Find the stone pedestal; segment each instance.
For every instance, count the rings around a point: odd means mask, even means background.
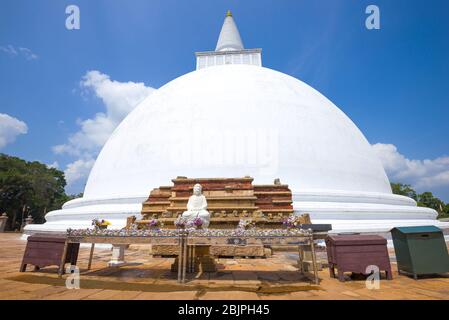
[[[266,258],[271,256],[271,250],[266,248],[262,245],[255,244],[245,245],[218,245],[216,244],[210,247],[210,255],[217,257],[241,257],[262,258]],[[179,252],[179,245],[165,244],[153,244],[152,247],[151,252],[154,257],[170,257],[177,256]],[[297,247],[294,248],[297,250]]]
[[[263,245],[251,244],[246,245],[214,245],[211,249],[211,255],[218,257],[244,257],[259,258],[263,258],[271,256],[271,251],[267,251]]]
[[[216,272],[217,270],[214,257],[210,255],[210,245],[188,245],[187,256],[187,273],[208,272]],[[175,260],[171,267],[172,272],[178,272],[179,255]]]
[[[3,213],[0,217],[0,232],[4,232],[5,230],[8,219],[8,217],[6,213]]]
[[[23,227],[28,226],[26,225],[32,224],[34,220],[33,219],[31,215],[27,215],[29,216],[25,219]]]
[[[111,259],[108,263],[108,266],[121,266],[125,264],[126,264],[125,257],[125,250],[130,246],[128,245],[113,245],[112,251],[112,255]]]

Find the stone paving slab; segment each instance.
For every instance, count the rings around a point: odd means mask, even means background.
[[[191,300],[195,299],[197,295],[197,291],[176,291],[172,292],[144,292],[140,293],[137,297],[134,298],[134,300]]]
[[[65,289],[67,290],[60,293],[52,294],[51,294],[44,299],[48,300],[79,300],[87,298],[91,296],[99,293],[103,291],[100,289],[82,289],[84,290],[70,289],[71,290]]]
[[[269,259],[218,259],[219,269],[217,273],[194,275],[188,275],[188,281],[184,286],[177,283],[175,274],[169,271],[173,258],[154,258],[149,255],[148,247],[140,246],[131,246],[127,253],[129,265],[118,268],[106,267],[111,255],[111,249],[96,249],[91,271],[86,269],[90,247],[81,247],[78,263],[81,273],[81,289],[68,290],[65,286],[66,274],[61,279],[56,275],[57,267],[48,267],[34,273],[30,267],[26,273],[18,272],[26,242],[19,239],[21,234],[7,233],[0,233],[0,299],[37,299],[60,300],[100,299],[121,300],[125,299],[152,300],[177,299],[196,300],[249,300],[379,300],[416,299],[431,300],[440,299],[449,300],[449,274],[436,277],[424,277],[417,281],[410,277],[397,274],[396,263],[392,264],[394,280],[381,280],[379,291],[366,289],[365,280],[351,280],[348,274],[346,282],[340,282],[336,279],[331,279],[326,268],[318,273],[321,281],[319,286],[313,285],[310,279],[299,273],[296,266],[297,254],[277,252]],[[394,251],[390,249],[390,255],[394,255]]]
[[[199,300],[258,300],[259,298],[257,294],[253,292],[231,291],[220,291],[218,292],[207,292],[199,297]]]

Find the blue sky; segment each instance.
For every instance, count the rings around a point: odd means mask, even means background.
[[[449,34],[449,1],[372,0],[293,1],[150,1],[88,0],[84,1],[24,0],[1,0],[0,5],[0,113],[17,134],[4,126],[3,134],[10,135],[2,145],[0,138],[0,152],[56,165],[64,171],[81,158],[86,166],[71,167],[71,174],[82,167],[84,171],[75,173],[67,190],[72,193],[82,191],[88,169],[100,147],[101,141],[91,148],[80,146],[77,152],[55,152],[55,146],[81,144],[83,139],[68,143],[90,118],[98,123],[98,113],[107,114],[117,106],[108,104],[107,92],[100,90],[105,87],[125,88],[126,94],[144,94],[195,68],[194,51],[214,50],[226,9],[232,10],[246,48],[262,47],[264,66],[292,75],[320,91],[346,113],[356,124],[375,147],[391,180],[414,184],[420,191],[429,190],[449,202]],[[381,30],[365,29],[365,8],[370,4],[378,5],[381,13]],[[67,30],[65,7],[76,4],[81,10],[81,30]],[[122,117],[122,113],[114,118],[113,124]],[[87,72],[97,70],[96,74]]]

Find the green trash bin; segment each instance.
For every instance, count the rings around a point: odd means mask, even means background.
[[[449,256],[442,230],[434,226],[418,226],[414,227],[395,227],[391,231],[397,261],[398,271],[399,273],[403,272],[412,274],[416,280],[418,275],[431,274],[440,274],[449,272]]]

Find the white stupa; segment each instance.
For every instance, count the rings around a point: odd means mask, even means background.
[[[140,214],[142,205],[153,188],[170,184],[171,179],[179,175],[195,178],[252,176],[256,184],[271,183],[278,177],[292,189],[295,213],[310,213],[313,223],[332,223],[334,231],[387,232],[394,226],[433,225],[445,228],[449,226],[436,220],[437,211],[417,206],[415,201],[406,197],[392,194],[389,182],[381,163],[373,152],[369,143],[357,127],[338,107],[317,91],[299,80],[280,72],[262,67],[261,49],[245,49],[232,15],[228,11],[223,25],[215,51],[196,53],[197,70],[184,75],[164,85],[135,108],[116,129],[102,149],[91,172],[82,198],[66,202],[62,209],[47,213],[45,225],[27,225],[25,233],[63,231],[69,228],[90,228],[92,218],[104,218],[110,220],[115,228],[124,227],[127,216]]]

